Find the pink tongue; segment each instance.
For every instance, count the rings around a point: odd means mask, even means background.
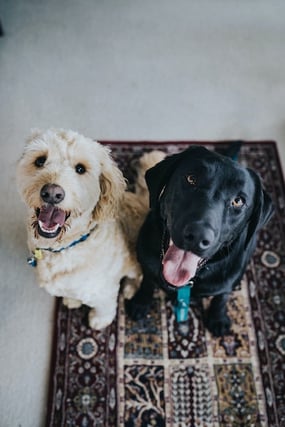
[[[38,219],[43,223],[46,228],[51,228],[58,224],[61,226],[64,224],[65,220],[65,216],[66,216],[64,211],[52,205],[46,205],[41,208],[40,213]]]
[[[173,244],[171,244],[168,249],[163,259],[163,275],[167,282],[168,282],[174,286],[179,287],[185,285],[189,280],[195,276],[198,264],[201,258],[191,252],[184,251],[178,248]]]

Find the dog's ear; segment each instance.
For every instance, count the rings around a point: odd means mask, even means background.
[[[261,178],[252,170],[248,169],[248,173],[249,172],[255,184],[255,190],[254,207],[249,222],[248,233],[246,241],[246,247],[251,240],[251,239],[255,237],[257,231],[263,227],[271,218],[274,212],[274,207],[272,201],[270,197],[262,187]]]
[[[146,172],[145,177],[150,197],[150,208],[154,210],[157,208],[160,197],[171,176],[179,162],[183,159],[187,159],[187,155],[191,157],[201,155],[201,151],[209,151],[204,147],[196,145],[192,145],[180,152],[166,157],[165,159],[158,163],[153,167]]]
[[[169,180],[171,175],[173,172],[176,165],[181,159],[181,153],[177,153],[165,158],[165,159],[158,163],[153,167],[148,170],[145,175],[147,186],[149,190],[150,204],[150,208],[154,210],[157,206],[157,203],[162,192],[165,186]]]
[[[93,212],[93,217],[97,222],[106,218],[116,217],[119,213],[119,203],[123,196],[123,194],[126,189],[126,182],[121,171],[119,169],[113,160],[110,156],[109,150],[105,147],[101,146],[102,150],[101,170],[100,179],[100,195],[99,200],[96,205]]]

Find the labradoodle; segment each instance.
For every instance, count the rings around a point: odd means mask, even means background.
[[[148,198],[143,178],[146,169],[152,166],[163,158],[163,152],[154,152],[144,155],[138,163],[138,184],[136,193],[126,191],[126,182],[121,172],[112,159],[108,148],[92,140],[72,131],[58,130],[48,130],[44,132],[35,131],[27,142],[17,168],[17,180],[19,192],[28,209],[27,225],[28,245],[32,255],[28,262],[36,267],[40,286],[46,289],[51,295],[62,296],[64,304],[70,308],[78,308],[82,303],[92,308],[89,313],[89,326],[95,329],[102,329],[111,323],[115,316],[120,282],[124,283],[124,296],[128,299],[132,297],[139,286],[142,275],[135,253],[135,245],[139,229],[143,222],[148,210]]]

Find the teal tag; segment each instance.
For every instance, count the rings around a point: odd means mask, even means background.
[[[188,311],[190,303],[191,291],[191,287],[193,286],[188,285],[178,289],[177,294],[177,300],[175,308],[175,314],[177,322],[183,322],[187,320],[188,320]]]

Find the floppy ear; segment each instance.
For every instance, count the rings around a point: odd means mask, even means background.
[[[204,147],[197,145],[191,145],[183,151],[169,156],[148,170],[145,175],[146,182],[149,190],[150,198],[150,208],[155,209],[164,188],[168,182],[178,163],[183,159],[188,158],[185,156],[200,156],[202,151],[207,152],[208,150]]]
[[[250,218],[246,243],[246,247],[248,245],[251,239],[255,236],[257,231],[263,227],[270,219],[274,212],[274,207],[271,199],[269,195],[265,191],[262,187],[261,181],[259,176],[252,170],[248,169],[248,173],[249,172],[255,184],[255,191],[254,208]]]
[[[146,171],[145,177],[147,185],[149,190],[150,200],[150,208],[154,210],[157,206],[157,202],[159,201],[159,197],[163,189],[169,180],[171,175],[174,170],[174,168],[181,158],[181,153],[177,153],[166,158],[157,164],[153,167]]]
[[[119,211],[119,203],[123,196],[123,194],[126,189],[126,182],[124,178],[122,173],[117,166],[110,156],[109,151],[106,147],[101,146],[102,150],[101,173],[99,180],[100,180],[100,191],[101,189],[99,200],[96,205],[93,212],[93,217],[96,221],[118,216]]]

